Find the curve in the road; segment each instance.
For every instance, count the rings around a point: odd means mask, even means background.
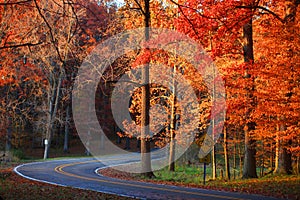
[[[107,177],[96,174],[97,169],[101,168],[110,167],[102,165],[98,160],[90,159],[69,159],[67,160],[58,160],[43,162],[30,163],[17,166],[14,171],[25,178],[46,183],[62,186],[72,187],[91,190],[106,193],[135,198],[146,199],[275,199],[256,195],[249,195],[237,193],[216,191],[201,189],[182,187],[148,183],[122,180]],[[121,157],[114,157],[105,159],[111,161],[111,166],[120,165],[125,163],[125,159]],[[129,162],[137,162],[134,158]],[[128,163],[128,158],[126,158],[126,163]]]
[[[199,195],[199,192],[195,192],[185,191],[179,189],[163,188],[153,187],[153,185],[140,185],[139,182],[133,183],[135,182],[119,182],[118,179],[114,180],[102,180],[104,179],[86,177],[70,173],[64,171],[63,168],[67,167],[72,166],[83,164],[92,161],[85,161],[87,162],[82,162],[66,164],[61,165],[56,167],[55,170],[55,171],[64,175],[65,175],[78,178],[85,180],[95,181],[103,183],[112,183],[116,185],[118,185],[134,187],[145,189],[155,189],[168,192],[174,192],[182,194],[186,194]],[[236,198],[232,197],[228,198],[228,196],[219,195],[207,194],[202,194],[200,195],[204,195],[208,197],[219,198],[221,197],[227,199],[231,199],[235,200],[238,199],[242,199],[240,198]],[[100,169],[107,168],[105,167],[100,167],[102,168],[98,168],[95,170],[93,171],[98,174],[96,171],[97,171]],[[97,162],[97,160],[93,161],[96,162]]]
[[[34,181],[45,183],[58,186],[65,187],[70,187],[70,185],[66,184],[62,184],[51,181],[42,180],[42,179],[33,178],[33,176],[29,176],[24,174],[21,172],[22,167],[26,167],[30,165],[37,164],[44,164],[47,162],[53,162],[51,161],[44,161],[42,162],[36,162],[23,164],[15,167],[13,170],[15,173],[24,178]],[[87,190],[99,192],[120,196],[132,198],[136,198],[136,196],[132,196],[118,193],[110,192],[106,191],[102,191],[97,189],[96,190],[94,189],[83,187],[74,187],[72,188]],[[56,170],[59,171],[58,169],[59,165]],[[95,162],[95,160],[92,161]],[[55,171],[56,169],[56,168],[54,169]],[[80,163],[79,161],[78,164]],[[61,161],[63,161],[62,159]]]

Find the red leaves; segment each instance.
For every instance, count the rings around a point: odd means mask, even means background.
[[[144,49],[137,57],[135,61],[132,64],[132,68],[137,68],[135,67],[141,66],[147,64],[149,64],[151,59],[151,54],[150,50]]]

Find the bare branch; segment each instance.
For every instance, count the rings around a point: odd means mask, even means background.
[[[183,10],[180,8],[187,8],[191,10],[196,12],[196,13],[202,17],[209,19],[219,19],[217,18],[211,17],[203,14],[200,12],[199,11],[199,10],[193,8],[182,4],[180,4],[173,0],[169,0],[176,5],[180,10],[181,11]]]
[[[4,2],[6,3],[1,2],[0,5],[0,6],[13,5],[22,4],[27,3],[33,1],[31,0],[23,0],[25,1],[11,2]]]
[[[146,16],[146,14],[141,5],[137,0],[135,0],[133,1],[137,4],[141,11],[144,16]]]
[[[14,45],[12,45],[0,47],[0,50],[5,49],[13,48],[17,48],[27,46],[27,47],[36,46],[41,44],[44,42],[40,42],[36,43],[26,43]]]
[[[130,83],[138,87],[140,87],[144,85],[138,82],[128,80],[124,80],[120,81],[119,79],[119,81],[113,80],[110,81],[105,81],[108,83],[118,83],[122,82],[126,83]]]
[[[39,14],[42,18],[44,22],[45,22],[47,27],[48,27],[51,39],[51,41],[54,46],[60,61],[63,63],[64,62],[60,54],[60,52],[56,44],[54,36],[52,30],[52,28],[47,20],[44,15],[43,15],[41,10],[39,6],[38,5],[36,0],[34,0],[34,2]]]
[[[260,6],[236,6],[236,8],[252,9],[259,9],[267,12],[272,15],[281,22],[284,23],[284,20],[280,18],[277,14],[270,10],[264,7]]]
[[[69,5],[71,6],[71,9],[75,17],[76,21],[75,27],[73,33],[71,33],[71,37],[69,39],[68,44],[71,40],[75,35],[77,31],[77,29],[80,24],[80,22],[74,7],[73,5]]]

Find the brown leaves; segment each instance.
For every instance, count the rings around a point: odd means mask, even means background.
[[[42,183],[25,179],[18,175],[13,172],[11,167],[3,167],[3,165],[0,169],[0,197],[7,199],[26,199],[30,200],[41,199],[89,199],[131,199],[127,198],[113,195],[105,194],[97,192],[84,190],[58,186]]]

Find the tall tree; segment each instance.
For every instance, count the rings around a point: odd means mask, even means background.
[[[154,176],[154,175],[151,168],[150,143],[149,136],[150,131],[149,133],[150,112],[149,114],[150,106],[150,95],[149,74],[149,65],[151,57],[149,57],[148,56],[146,65],[147,66],[142,69],[142,82],[143,84],[142,89],[141,120],[141,158],[142,170],[145,176],[150,177]],[[150,29],[150,1],[148,0],[144,0],[144,13],[143,11],[144,16],[145,38],[146,43],[149,40],[150,36],[149,27]],[[146,49],[146,54],[149,55],[149,49]]]
[[[243,178],[257,178],[256,167],[256,157],[255,159],[256,152],[255,145],[255,141],[253,137],[253,132],[255,129],[255,124],[256,123],[251,120],[249,120],[246,124],[244,129],[245,133],[245,152],[244,161],[243,174]],[[252,19],[250,19],[248,23],[246,23],[243,27],[243,37],[244,41],[243,45],[244,55],[244,62],[251,67],[251,64],[254,63],[253,40],[253,36]],[[254,88],[254,79],[253,75],[250,74],[248,70],[246,70],[245,77],[246,78],[252,83],[249,88],[247,88],[248,101],[248,105],[250,105],[247,111],[246,112],[246,119],[250,119],[250,116],[253,111],[253,107],[255,103],[254,98],[253,92]]]

